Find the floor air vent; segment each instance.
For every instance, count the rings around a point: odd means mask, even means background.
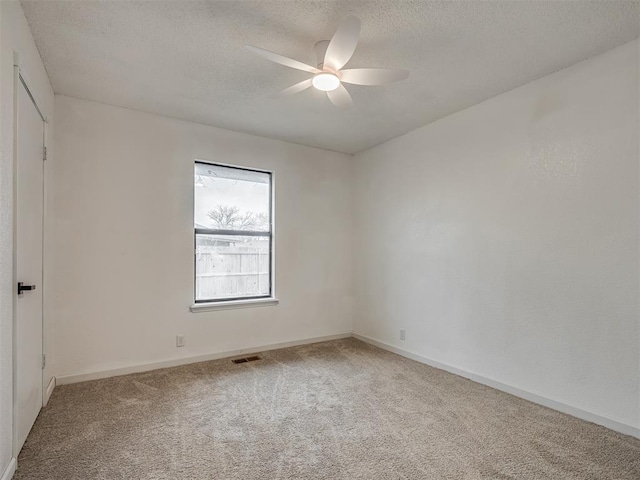
[[[256,361],[261,359],[260,358],[259,356],[252,356],[250,357],[234,359],[232,361],[234,364],[238,364]]]

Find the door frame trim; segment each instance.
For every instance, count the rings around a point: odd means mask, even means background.
[[[18,71],[18,76],[21,83],[24,87],[27,93],[41,118],[46,125],[47,120],[40,109],[30,89],[22,71],[20,69],[16,64]]]
[[[17,417],[18,413],[17,390],[17,285],[18,279],[17,256],[17,187],[18,147],[18,103],[20,84],[24,87],[43,122],[43,147],[46,147],[48,122],[29,87],[28,77],[20,66],[18,52],[13,51],[14,62],[13,89],[13,159],[12,186],[13,190],[12,199],[12,226],[13,256],[12,275],[13,279],[12,312],[12,415],[12,446],[13,458],[17,458],[20,452],[17,447]],[[43,309],[41,321],[42,325],[42,355],[45,351],[44,334],[44,247],[45,237],[44,224],[46,200],[45,196],[46,190],[46,176],[44,170],[44,159],[43,162],[43,223],[42,256],[43,260],[42,271],[42,297]],[[45,386],[44,381],[44,368],[41,372],[41,382],[43,389],[42,405],[44,405]]]

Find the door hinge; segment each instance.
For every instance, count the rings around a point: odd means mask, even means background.
[[[43,354],[42,357],[42,368],[43,370],[46,366],[46,354]]]
[[[43,161],[46,161],[47,159],[47,148],[45,145],[43,148]]]

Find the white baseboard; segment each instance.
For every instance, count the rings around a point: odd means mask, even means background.
[[[48,385],[45,393],[44,404],[43,406],[46,406],[55,388],[56,384],[56,376],[52,377]]]
[[[344,333],[319,337],[314,337],[293,341],[259,346],[230,351],[226,351],[192,357],[180,358],[157,362],[129,366],[120,368],[59,376],[56,377],[56,385],[62,385],[136,373],[206,361],[265,351],[328,341],[352,337],[352,332]]]
[[[5,469],[1,477],[0,476],[0,480],[11,480],[16,470],[17,462],[15,457],[12,457],[8,465]]]
[[[535,403],[608,428],[615,431],[638,438],[640,438],[640,428],[635,427],[552,399],[502,383],[498,381],[473,373],[458,368],[400,348],[364,335],[353,333],[353,337],[370,344],[413,360],[469,379],[476,382],[513,395]]]

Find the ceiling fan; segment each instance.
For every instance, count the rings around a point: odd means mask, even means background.
[[[361,24],[359,19],[351,14],[343,19],[330,41],[326,40],[317,42],[314,47],[318,61],[317,68],[267,50],[253,46],[247,45],[247,49],[269,60],[288,67],[311,73],[313,77],[298,83],[281,91],[279,95],[293,95],[313,86],[318,90],[326,92],[329,99],[335,106],[346,110],[352,106],[352,98],[343,83],[358,85],[383,85],[406,79],[410,75],[407,70],[375,68],[342,69],[351,58],[356,48],[360,31]]]

